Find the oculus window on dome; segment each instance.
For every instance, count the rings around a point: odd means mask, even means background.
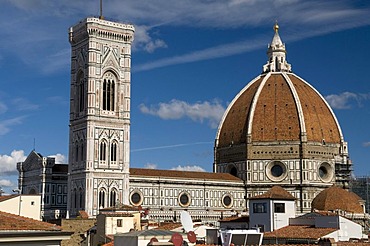
[[[318,169],[318,173],[321,180],[325,182],[330,182],[332,179],[334,175],[334,170],[332,166],[328,163],[327,162],[323,162],[319,167]]]
[[[277,161],[272,161],[274,162],[270,162],[266,167],[266,174],[269,179],[273,181],[282,181],[287,175],[287,170],[286,166],[283,162]]]

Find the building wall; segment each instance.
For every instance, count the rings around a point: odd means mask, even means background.
[[[284,173],[280,178],[276,179],[271,173],[271,168],[275,161],[272,159],[261,159],[257,160],[253,160],[224,163],[216,165],[216,172],[230,173],[230,172],[234,166],[237,171],[237,176],[246,181],[246,196],[249,198],[267,192],[273,185],[277,185],[281,186],[292,194],[298,200],[296,206],[297,212],[310,212],[312,200],[323,190],[331,186],[335,183],[335,165],[334,160],[327,159],[323,160],[317,159],[308,159],[304,160],[296,159],[283,159],[278,161],[284,169]],[[320,169],[323,165],[327,167],[329,175],[324,178],[319,175]]]
[[[233,181],[211,180],[196,180],[168,178],[164,177],[146,177],[130,176],[130,189],[129,200],[131,205],[140,206],[144,209],[149,209],[149,218],[156,220],[175,220],[179,222],[180,211],[185,210],[189,212],[193,219],[200,219],[204,221],[217,221],[224,216],[237,214],[242,212],[246,209],[244,185],[242,181]],[[181,202],[182,196],[186,196],[188,202]],[[135,203],[134,196],[140,197],[139,202]]]
[[[294,201],[274,200],[272,201],[271,202],[271,207],[272,221],[274,230],[284,227],[289,225],[289,220],[290,218],[294,218],[296,216],[295,207],[295,203]],[[277,203],[281,203],[285,204],[285,211],[281,213],[276,213],[278,212],[274,211],[274,204],[276,204]]]
[[[332,237],[333,238],[338,242],[339,241],[348,241],[352,238],[359,239],[363,238],[362,230],[362,226],[356,223],[341,216],[324,216],[320,217],[315,218],[315,227],[321,227],[338,228],[339,230],[331,234],[326,236],[328,238]]]
[[[67,165],[63,164],[55,164],[55,158],[49,157],[44,157],[40,154],[32,150],[24,162],[17,163],[17,168],[19,172],[18,189],[22,195],[29,195],[38,194],[41,196],[40,203],[41,217],[45,220],[51,220],[65,217],[66,213],[67,195]]]
[[[272,223],[270,211],[271,211],[271,206],[272,204],[266,199],[259,199],[257,200],[249,200],[249,205],[250,209],[249,213],[250,219],[250,227],[252,228],[256,227],[260,227],[261,231],[271,231],[272,229]]]
[[[283,227],[289,225],[289,219],[296,217],[295,203],[294,201],[286,200],[264,199],[255,199],[249,200],[250,212],[249,210],[250,220],[250,224],[249,222],[251,228],[257,227],[261,227],[262,224],[264,232],[272,231]],[[284,211],[275,211],[275,204],[284,204]]]
[[[30,218],[37,220],[41,220],[41,195],[18,195],[13,197],[6,200],[0,202],[0,210],[5,212],[22,216]]]

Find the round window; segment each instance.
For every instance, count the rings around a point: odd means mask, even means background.
[[[222,199],[222,203],[224,207],[229,208],[232,206],[232,198],[229,194],[225,194],[227,195],[224,195]]]
[[[332,180],[333,176],[333,169],[331,165],[329,163],[325,162],[321,164],[318,169],[318,174],[320,179],[325,182],[330,182]]]
[[[283,167],[281,165],[275,164],[276,165],[272,166],[271,170],[271,174],[275,177],[280,177],[284,172]]]
[[[189,194],[188,194],[184,192],[180,194],[179,198],[179,202],[180,206],[186,207],[184,206],[189,206],[190,202],[190,198]]]
[[[287,169],[284,163],[279,161],[272,161],[274,162],[270,162],[266,167],[266,173],[268,178],[273,181],[282,181],[287,175]]]
[[[325,168],[327,167],[321,166],[320,165],[319,172],[320,177],[325,179],[328,175],[328,170]]]
[[[140,192],[139,191],[135,191],[131,193],[130,200],[131,204],[136,205],[134,206],[138,206],[141,205],[142,201],[142,196]]]

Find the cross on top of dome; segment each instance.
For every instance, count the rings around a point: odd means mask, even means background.
[[[277,22],[276,22],[273,28],[274,28],[275,33],[273,38],[271,44],[269,44],[267,52],[268,58],[268,62],[263,67],[263,71],[264,73],[271,72],[291,72],[291,66],[286,60],[286,53],[285,44],[282,42],[278,33],[279,27]]]

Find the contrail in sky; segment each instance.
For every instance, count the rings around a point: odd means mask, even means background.
[[[163,146],[152,147],[137,149],[131,150],[131,152],[147,151],[150,150],[164,149],[171,148],[187,146],[195,145],[206,144],[210,144],[214,142],[196,142],[194,143],[189,143],[179,144]]]

